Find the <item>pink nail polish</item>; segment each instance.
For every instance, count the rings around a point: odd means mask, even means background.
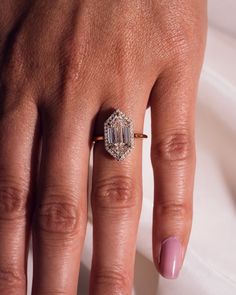
[[[160,259],[159,268],[161,273],[165,278],[169,279],[173,279],[177,278],[178,275],[182,264],[182,247],[179,241],[176,237],[169,237],[162,242],[161,246]]]

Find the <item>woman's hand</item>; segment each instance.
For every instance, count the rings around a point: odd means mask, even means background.
[[[204,52],[206,24],[206,1],[173,0],[118,0],[83,0],[33,0],[1,0],[0,7],[0,236],[0,295],[26,294],[26,263],[29,232],[32,224],[34,257],[33,294],[76,294],[78,273],[87,220],[87,189],[89,156],[93,135],[102,134],[104,122],[114,109],[118,108],[131,118],[136,132],[142,132],[146,106],[151,105],[152,125],[152,139],[151,158],[154,170],[155,192],[153,223],[153,258],[159,273],[168,278],[176,278],[182,264],[190,234],[192,213],[192,194],[195,163],[194,132],[194,115],[196,91]],[[102,142],[95,144],[91,203],[92,207],[94,231],[93,256],[90,286],[90,294],[131,294],[137,230],[142,201],[141,166],[142,140],[136,140],[135,148],[124,161],[118,162],[107,153]],[[41,158],[39,156],[41,139],[42,143]]]

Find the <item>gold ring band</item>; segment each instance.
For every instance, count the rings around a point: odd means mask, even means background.
[[[148,138],[149,137],[145,134],[139,133],[134,133],[134,138],[140,138],[140,139],[144,138]],[[93,139],[93,143],[97,142],[98,141],[102,141],[104,140],[104,136],[102,135],[98,136],[95,136]]]

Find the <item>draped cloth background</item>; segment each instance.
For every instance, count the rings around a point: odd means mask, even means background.
[[[152,171],[149,158],[150,138],[144,141],[143,162],[143,182],[144,186],[143,193],[143,205],[138,235],[134,288],[133,295],[188,295],[236,295],[236,289],[236,21],[235,17],[236,5],[236,0],[209,0],[209,28],[206,55],[200,82],[197,106],[197,123],[196,130],[197,152],[197,164],[194,194],[194,220],[188,250],[182,271],[178,279],[171,281],[158,276],[152,262],[151,238],[152,234],[152,216],[153,190]],[[87,295],[92,251],[92,228],[91,218],[87,228],[87,234],[84,246],[79,283],[79,295]],[[144,132],[150,135],[150,114],[147,110]],[[29,274],[32,275],[32,259],[30,254],[29,267]]]

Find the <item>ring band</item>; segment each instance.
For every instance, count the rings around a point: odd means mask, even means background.
[[[140,139],[144,138],[148,138],[149,137],[145,134],[141,133],[134,133],[134,138],[140,138]],[[95,136],[93,139],[93,143],[96,143],[98,141],[103,141],[105,137],[102,135],[100,136]]]
[[[98,135],[93,138],[93,143],[100,141],[104,141],[106,151],[118,161],[125,159],[126,157],[131,151],[134,147],[134,139],[143,139],[149,137],[145,134],[141,133],[135,133],[133,130],[133,124],[131,119],[127,117],[127,116],[117,108],[104,123],[104,135]]]

